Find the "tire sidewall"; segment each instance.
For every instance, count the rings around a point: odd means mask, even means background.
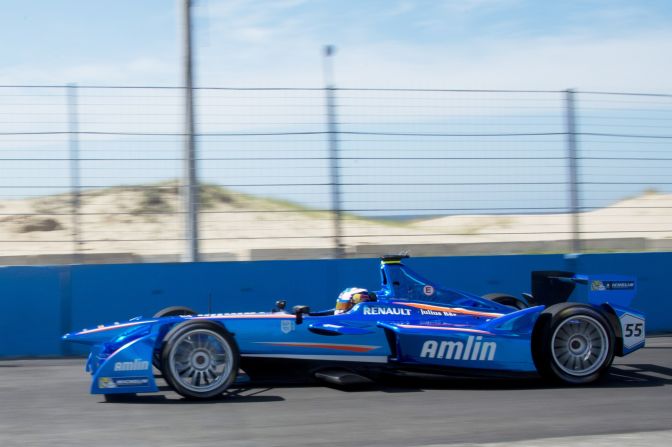
[[[153,318],[158,318],[174,316],[183,316],[187,315],[192,316],[197,315],[197,312],[190,308],[183,306],[170,306],[160,310],[154,314]]]
[[[505,306],[510,307],[517,310],[521,310],[529,307],[528,303],[521,299],[512,295],[501,293],[489,293],[481,297],[483,298]]]
[[[532,334],[532,350],[534,362],[538,371],[544,378],[567,384],[578,385],[587,384],[598,380],[610,368],[614,355],[615,336],[613,328],[604,314],[595,308],[587,305],[563,304],[552,307],[542,313],[538,322],[538,326]],[[574,376],[567,373],[558,366],[552,352],[552,338],[557,328],[566,321],[579,316],[584,316],[592,318],[602,326],[605,331],[608,345],[607,354],[600,367],[590,374],[583,376]]]
[[[237,375],[239,367],[239,360],[240,356],[238,347],[232,334],[227,331],[222,325],[212,321],[195,321],[191,320],[179,324],[172,328],[165,336],[163,345],[161,349],[161,364],[168,366],[163,369],[164,378],[171,388],[184,397],[190,399],[208,399],[217,397],[223,393],[231,386]],[[232,364],[231,372],[221,385],[214,389],[203,393],[197,393],[182,386],[179,381],[173,377],[171,369],[168,362],[170,361],[170,354],[176,342],[186,333],[194,330],[207,330],[215,332],[222,337],[228,344],[231,349],[232,357],[230,360]]]
[[[193,316],[197,315],[196,311],[190,308],[183,306],[170,306],[160,310],[154,314],[152,318],[158,318],[180,316],[184,316],[186,315]],[[163,369],[161,357],[161,352],[156,348],[153,354],[152,362],[153,366],[163,373]]]

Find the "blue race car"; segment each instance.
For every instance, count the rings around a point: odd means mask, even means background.
[[[232,313],[197,315],[187,308],[175,307],[164,309],[152,318],[137,317],[127,321],[65,335],[64,340],[93,345],[86,368],[93,376],[91,392],[112,397],[121,394],[158,392],[154,374],[160,373],[172,389],[186,398],[205,399],[221,395],[244,373],[251,379],[318,379],[337,384],[346,384],[362,380],[374,380],[382,374],[419,373],[502,376],[539,374],[544,378],[569,384],[586,384],[596,380],[606,373],[615,355],[623,356],[645,346],[645,315],[628,308],[637,291],[634,277],[611,275],[588,276],[559,271],[532,272],[532,293],[517,297],[500,294],[481,296],[443,287],[420,276],[402,263],[404,256],[388,256],[381,259],[381,289],[375,293],[351,287],[339,295],[335,308],[315,313],[306,306],[295,306],[291,312],[285,310],[286,302],[278,301],[274,311],[266,313]]]

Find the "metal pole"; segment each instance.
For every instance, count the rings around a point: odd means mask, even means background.
[[[198,186],[196,160],[197,162],[194,126],[193,72],[191,21],[191,0],[183,0],[183,33],[184,71],[185,126],[184,157],[184,169],[182,190],[184,217],[185,215],[185,239],[186,243],[183,261],[188,262],[195,262],[199,260],[198,216]]]
[[[580,253],[582,249],[580,227],[580,196],[578,172],[578,154],[577,150],[575,101],[574,96],[576,91],[569,89],[565,91],[566,107],[567,147],[569,186],[569,195],[570,209],[572,221],[572,234],[571,249],[573,253]]]
[[[69,147],[71,203],[71,207],[73,251],[73,257],[74,263],[79,263],[83,242],[81,238],[80,221],[81,195],[80,174],[78,112],[77,107],[78,103],[77,88],[77,84],[67,84],[67,98],[69,121]]]
[[[343,257],[345,250],[342,240],[342,209],[340,185],[339,160],[339,145],[337,119],[335,101],[335,88],[333,78],[333,65],[332,58],[335,52],[335,47],[330,45],[324,46],[324,70],[325,92],[328,122],[329,150],[330,172],[331,197],[334,229],[333,239],[334,243],[334,257],[338,258]]]

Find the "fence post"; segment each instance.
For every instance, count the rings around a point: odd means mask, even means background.
[[[72,229],[73,251],[73,263],[77,263],[81,261],[80,257],[83,243],[81,236],[80,220],[81,206],[80,162],[79,149],[78,105],[77,85],[72,83],[67,85],[67,96],[69,127],[69,150],[70,172],[71,205],[72,211],[71,219]]]
[[[340,184],[339,145],[337,119],[335,101],[335,89],[333,79],[333,72],[332,57],[335,51],[334,46],[328,45],[324,47],[324,68],[325,92],[328,122],[329,148],[330,173],[331,196],[334,230],[333,238],[334,242],[334,257],[338,258],[343,257],[345,251],[342,239],[342,209]]]
[[[73,266],[62,266],[58,267],[59,277],[59,287],[60,305],[59,309],[60,315],[60,330],[61,334],[65,334],[71,332],[72,328],[72,272]],[[72,344],[61,341],[61,354],[64,356],[68,356],[73,354]]]
[[[195,262],[199,260],[198,210],[198,199],[199,195],[197,174],[194,123],[193,75],[191,20],[191,0],[183,0],[183,50],[184,61],[183,65],[184,73],[185,126],[184,157],[184,171],[182,185],[183,208],[185,215],[185,237],[186,243],[183,261],[188,262]]]
[[[580,196],[578,166],[578,157],[576,132],[575,90],[569,89],[565,91],[566,113],[567,156],[568,160],[569,204],[570,204],[572,236],[571,245],[571,249],[572,253],[580,253],[582,250],[580,226]]]

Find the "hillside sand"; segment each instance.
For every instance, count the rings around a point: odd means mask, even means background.
[[[165,183],[157,185],[120,187],[86,191],[81,196],[79,223],[79,244],[75,244],[73,235],[72,196],[58,195],[0,202],[0,256],[27,256],[71,253],[77,249],[84,254],[107,253],[129,253],[141,256],[175,255],[183,251],[185,244],[183,237],[184,215],[181,211],[178,189],[174,184]],[[206,185],[201,188],[200,248],[203,253],[228,253],[232,259],[250,259],[250,250],[330,249],[333,245],[334,224],[332,212],[311,210],[292,203],[252,196],[230,191],[218,186]],[[461,215],[429,218],[410,221],[369,219],[347,214],[342,219],[343,243],[347,251],[359,246],[441,244],[566,241],[572,237],[572,216],[568,214],[480,215]],[[672,194],[649,193],[623,200],[605,208],[580,213],[580,229],[583,239],[644,238],[648,240],[672,240]]]

